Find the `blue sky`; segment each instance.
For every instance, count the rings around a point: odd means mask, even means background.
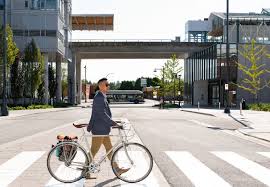
[[[108,14],[106,13],[114,14],[114,31],[110,31],[104,32],[100,31],[82,32],[73,32],[73,39],[173,39],[177,36],[181,36],[182,41],[184,39],[185,27],[185,22],[189,20],[198,20],[209,16],[210,12],[225,12],[226,8],[226,0],[190,0],[186,1],[178,0],[73,0],[72,11],[76,14]],[[132,80],[142,76],[154,76],[153,71],[154,67],[160,67],[167,60],[153,59],[151,60],[84,60],[82,66],[87,65],[88,69],[87,79],[94,81],[110,73],[114,73],[112,77],[113,81],[122,80]],[[230,12],[261,12],[261,8],[270,8],[269,0],[235,0],[231,0],[230,7]]]

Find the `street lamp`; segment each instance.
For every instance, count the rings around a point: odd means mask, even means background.
[[[6,29],[7,15],[6,4],[6,0],[4,0],[3,21],[3,40],[4,38],[3,45],[3,89],[2,98],[1,115],[4,116],[8,116],[9,114],[7,106],[7,98],[6,81],[6,77],[7,77],[6,73],[7,55],[7,36]]]
[[[227,73],[226,78],[226,83],[228,87],[229,81],[229,0],[225,1],[227,2],[226,13],[226,65],[227,65],[226,69]],[[230,109],[228,104],[229,100],[229,90],[230,89],[226,88],[226,94],[227,92],[226,99],[226,105],[224,111],[224,113],[230,113]]]
[[[87,86],[87,82],[86,73],[87,69],[86,65],[84,66],[85,72],[85,103],[87,103],[87,90],[86,92]]]
[[[182,77],[181,73],[178,77],[179,79],[179,95],[178,93],[179,97],[178,96],[179,104],[179,109],[181,107],[180,103],[180,99],[181,91],[180,92],[181,88],[181,75]]]
[[[155,68],[154,71],[155,72],[159,71],[158,70],[162,71],[162,85],[163,83],[162,92],[162,105],[164,109],[164,101],[165,103],[164,98],[165,98],[164,95],[165,90],[164,85],[164,67],[163,65],[162,69]]]

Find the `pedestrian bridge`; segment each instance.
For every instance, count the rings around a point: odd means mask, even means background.
[[[68,63],[68,88],[69,102],[73,104],[80,104],[82,91],[81,84],[81,60],[84,59],[168,59],[173,55],[171,54],[176,54],[178,58],[182,59],[186,58],[189,54],[209,47],[213,45],[213,43],[205,43],[183,42],[172,40],[154,40],[156,39],[149,40],[144,39],[142,40],[73,40],[69,43],[72,54],[72,61]]]
[[[212,43],[204,43],[184,42],[180,42],[172,40],[164,39],[163,40],[149,39],[135,40],[137,39],[129,40],[119,40],[73,40],[69,43],[73,53],[80,57],[82,59],[139,59],[137,58],[146,59],[166,59],[170,58],[172,54],[176,54],[178,58],[184,59],[190,53],[196,52],[208,47],[212,46]]]

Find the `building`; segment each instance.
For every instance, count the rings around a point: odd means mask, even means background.
[[[44,82],[45,84],[45,91],[44,102],[48,104],[48,63],[55,63],[56,69],[57,88],[56,91],[56,101],[58,102],[62,100],[62,87],[61,83],[62,73],[61,63],[68,63],[68,82],[69,86],[68,93],[69,97],[69,102],[73,104],[80,103],[81,101],[81,77],[80,63],[76,63],[76,58],[72,51],[71,47],[72,31],[77,30],[89,31],[92,30],[113,30],[113,14],[90,14],[76,15],[72,14],[72,0],[6,0],[7,4],[6,6],[7,12],[7,23],[12,27],[15,43],[22,53],[27,45],[33,38],[39,48],[44,58],[45,70]],[[0,0],[0,26],[3,27],[3,18],[4,0]]]
[[[188,34],[188,40],[192,42],[213,42],[213,45],[207,49],[190,54],[185,60],[184,66],[185,70],[184,80],[185,82],[185,98],[186,102],[195,105],[199,102],[202,105],[217,106],[220,104],[225,106],[226,96],[224,88],[227,76],[229,77],[229,105],[234,106],[239,106],[239,103],[242,98],[246,99],[248,103],[254,102],[254,97],[247,92],[237,87],[236,85],[244,76],[242,72],[238,68],[235,62],[236,61],[242,64],[246,64],[247,60],[239,54],[239,52],[245,44],[250,43],[252,39],[255,39],[257,44],[264,46],[270,53],[270,13],[269,9],[263,9],[261,13],[229,13],[229,58],[228,65],[229,72],[227,75],[226,50],[226,14],[214,12],[210,14],[209,18],[203,21],[187,22],[186,28],[189,28],[188,33],[190,32],[190,28],[197,28],[202,24],[204,25],[201,30],[201,33],[205,33],[207,27],[208,29],[207,36],[203,35],[202,39],[195,39],[199,37],[192,36],[193,40]],[[260,102],[270,102],[270,88],[264,88],[258,95]],[[270,59],[265,57],[264,57],[258,62],[266,64],[266,68],[270,69]],[[260,77],[264,80],[270,77]],[[195,31],[199,33],[198,29]]]

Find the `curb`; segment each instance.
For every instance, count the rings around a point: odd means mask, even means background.
[[[26,114],[11,116],[0,116],[0,120],[9,119],[15,118],[17,117],[28,116],[32,115],[45,113],[58,112],[63,111],[74,110],[79,107],[68,107],[70,108],[65,108],[57,110],[51,110],[40,112],[42,111],[38,111],[31,113]]]
[[[244,135],[258,139],[265,141],[270,142],[270,140],[268,139],[263,138],[256,136],[250,134],[242,131],[238,129],[236,131]]]
[[[213,114],[200,112],[187,110],[183,109],[180,109],[181,111],[186,112],[194,113],[204,115],[210,116],[217,117],[217,116]]]

